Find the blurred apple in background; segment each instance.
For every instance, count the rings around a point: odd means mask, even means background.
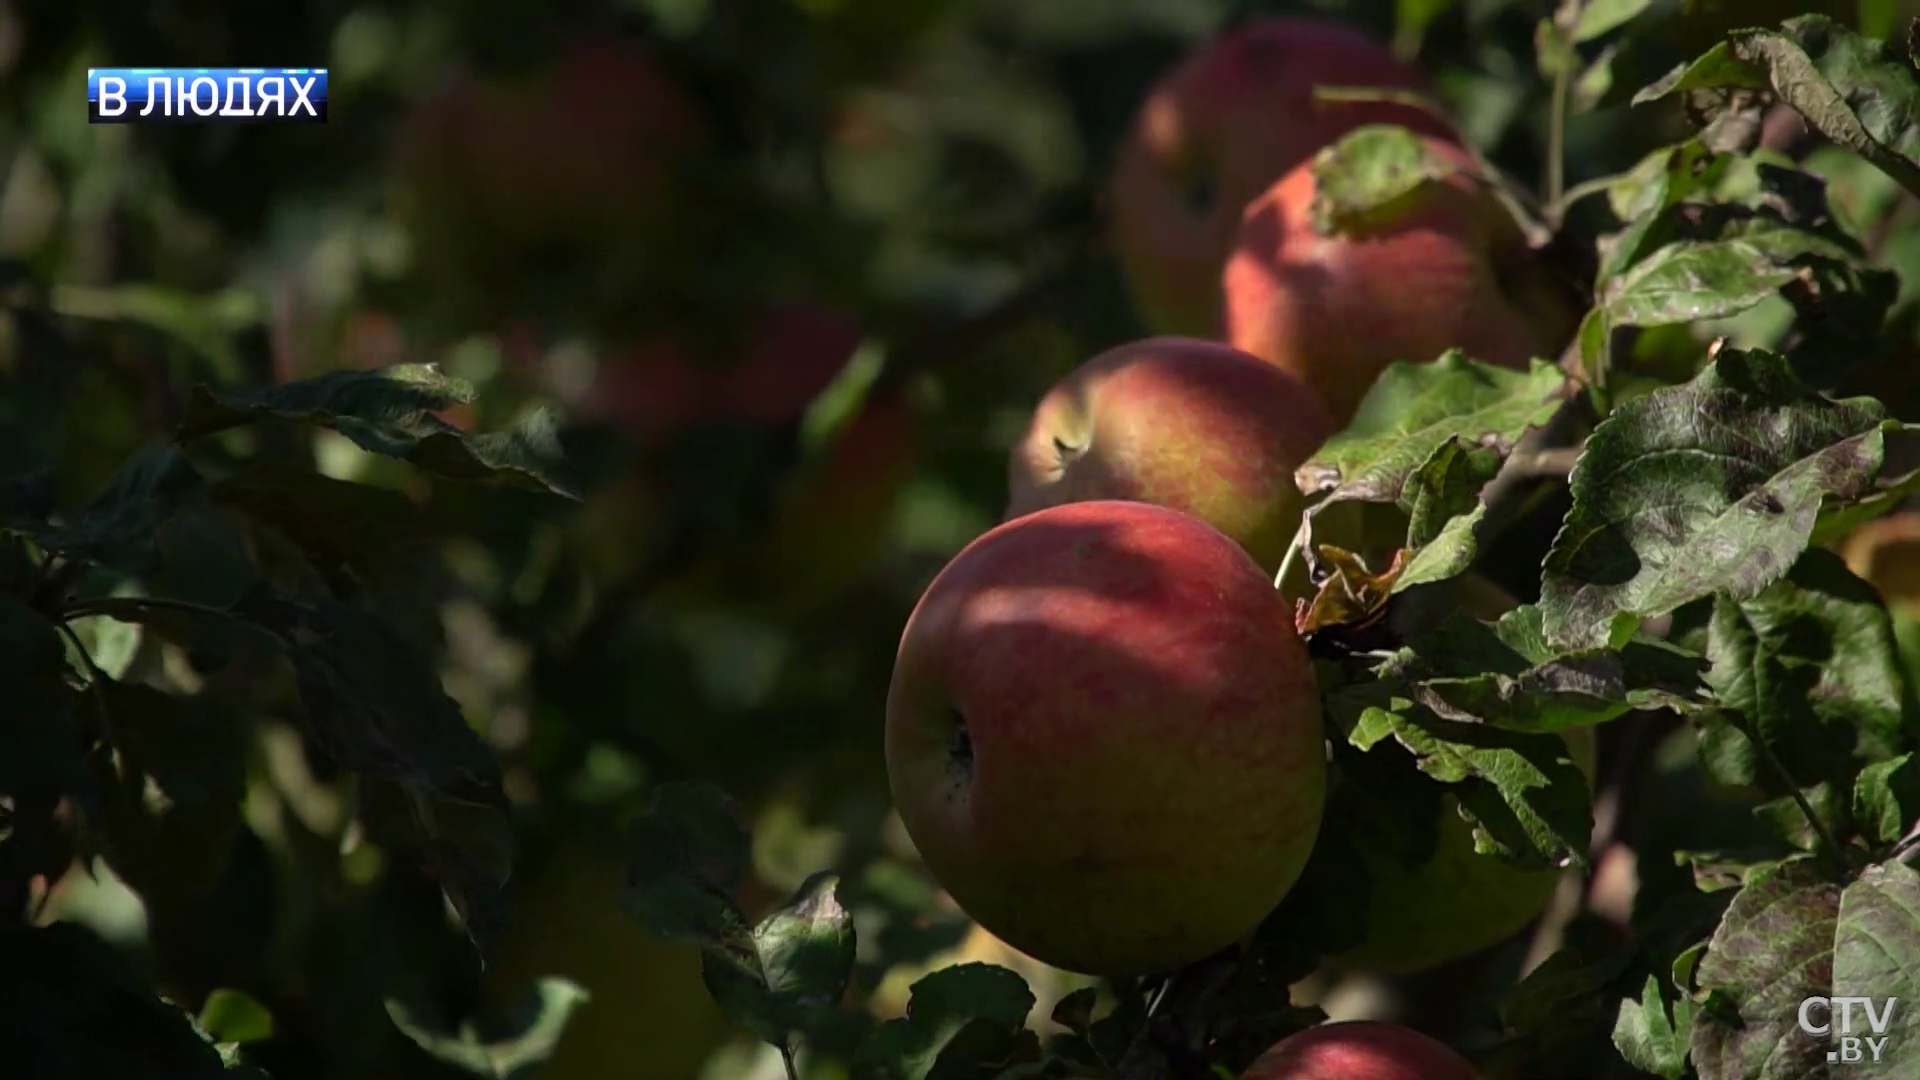
[[[1429,362],[1455,346],[1480,362],[1522,369],[1534,358],[1555,359],[1572,333],[1580,313],[1535,256],[1518,224],[1466,152],[1444,140],[1423,138],[1427,161],[1451,170],[1329,232],[1318,231],[1312,211],[1319,188],[1313,160],[1300,164],[1248,207],[1223,277],[1226,340],[1299,377],[1321,394],[1340,425],[1347,422],[1379,375],[1394,361]]]
[[[401,221],[410,229],[423,281],[474,317],[495,320],[517,299],[556,288],[584,288],[603,303],[631,294],[633,284],[672,272],[675,231],[686,208],[676,194],[708,139],[704,121],[688,97],[639,46],[601,40],[567,52],[549,69],[531,76],[483,78],[464,71],[418,103],[401,121],[393,140],[392,202]],[[555,276],[583,269],[586,277]]]
[[[1216,337],[1221,315],[1220,271],[1232,247],[1244,208],[1284,174],[1350,130],[1367,123],[1396,123],[1434,136],[1451,137],[1451,127],[1423,108],[1387,101],[1343,102],[1314,100],[1315,85],[1419,91],[1422,75],[1363,32],[1339,23],[1306,18],[1274,17],[1252,20],[1207,43],[1158,83],[1143,103],[1119,157],[1110,188],[1112,239],[1141,319],[1151,332]]]

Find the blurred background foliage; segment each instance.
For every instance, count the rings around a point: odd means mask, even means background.
[[[841,870],[861,934],[860,976],[885,1011],[938,953],[1020,965],[1048,1001],[1076,984],[996,949],[931,889],[888,811],[879,729],[896,635],[931,571],[1000,515],[1007,445],[1041,391],[1083,358],[1141,333],[1101,241],[1101,181],[1137,103],[1158,73],[1229,21],[1272,12],[1325,14],[1362,25],[1421,62],[1474,141],[1516,177],[1544,172],[1549,88],[1535,60],[1535,29],[1550,7],[1516,0],[1367,0],[1298,4],[1179,0],[289,0],[282,2],[15,0],[0,4],[0,242],[8,315],[0,341],[0,476],[51,468],[60,507],[81,505],[136,448],[173,431],[194,384],[245,385],[403,362],[435,362],[482,392],[448,417],[466,429],[498,429],[539,406],[558,409],[584,482],[581,502],[425,480],[330,433],[263,426],[222,445],[286,469],[285,513],[351,568],[363,601],[434,647],[444,685],[503,759],[518,832],[511,921],[484,968],[419,868],[386,854],[355,821],[353,788],[244,675],[102,619],[82,635],[113,675],[192,694],[196,741],[169,809],[127,862],[77,851],[37,918],[78,920],[138,957],[166,995],[205,1016],[245,992],[273,1018],[250,1057],[287,1080],[429,1076],[445,1069],[400,1032],[387,1003],[434,1031],[509,1013],[551,975],[588,991],[543,1076],[732,1080],[778,1075],[779,1062],[722,1021],[700,986],[698,954],[657,944],[621,912],[622,828],[655,782],[701,777],[731,791],[754,829],[756,880],[743,904],[760,911],[824,866]],[[1622,171],[1688,130],[1677,112],[1626,107],[1632,91],[1734,27],[1807,11],[1781,0],[1668,3],[1579,80],[1566,142],[1569,184]],[[325,126],[88,125],[83,78],[88,65],[329,65],[332,115]],[[272,543],[211,509],[171,525],[156,594],[231,600]],[[1843,209],[1914,290],[1920,255],[1913,204],[1846,154],[1825,162]],[[337,516],[313,476],[376,484],[399,495],[379,515]],[[1914,12],[1883,0],[1830,10],[1875,34]],[[1909,294],[1886,347],[1910,370],[1919,306]],[[1702,332],[1643,334],[1639,348],[1698,358]],[[1781,309],[1765,308],[1733,329],[1759,339],[1782,332]],[[1914,417],[1912,383],[1868,387]],[[1576,207],[1605,229],[1604,199]]]

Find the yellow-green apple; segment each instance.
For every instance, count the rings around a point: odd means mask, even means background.
[[[1329,963],[1333,970],[1363,970],[1386,974],[1403,974],[1428,969],[1488,948],[1519,933],[1544,910],[1567,872],[1526,870],[1474,851],[1471,826],[1459,815],[1456,802],[1449,796],[1444,802],[1435,849],[1429,861],[1413,868],[1385,858],[1369,857],[1372,885],[1365,941]],[[1467,614],[1491,622],[1518,605],[1514,597],[1485,577],[1470,573],[1460,580],[1457,602]],[[1572,760],[1591,781],[1595,773],[1596,748],[1593,729],[1579,726],[1563,734]]]
[[[1298,527],[1303,500],[1293,473],[1333,432],[1331,419],[1312,389],[1280,369],[1225,344],[1169,335],[1112,348],[1079,367],[1041,399],[1025,436],[1010,456],[1008,518],[1067,502],[1116,499],[1153,503],[1196,516],[1238,542],[1269,572],[1277,568]]]
[[[1450,795],[1444,801],[1435,849],[1429,862],[1410,868],[1385,859],[1370,859],[1371,891],[1365,941],[1329,963],[1334,970],[1362,970],[1385,974],[1404,974],[1424,970],[1476,953],[1515,936],[1543,912],[1568,871],[1522,869],[1475,851],[1471,826],[1459,815],[1456,803]],[[1591,780],[1594,772],[1595,748],[1592,728],[1579,727],[1564,734],[1572,759]]]
[[[930,872],[961,908],[993,935],[1046,964],[1078,973],[1117,977],[1170,971],[1227,947],[1255,928],[1295,884],[1315,842],[1325,798],[1325,747],[1317,684],[1288,607],[1262,570],[1233,540],[1196,518],[1144,502],[1098,501],[1053,506],[1001,524],[970,543],[936,575],[908,620],[899,646],[886,708],[885,754],[895,807]]]
[[[1483,362],[1522,369],[1535,357],[1554,358],[1579,317],[1555,278],[1543,271],[1519,226],[1463,149],[1427,136],[1426,151],[1452,171],[1323,234],[1310,213],[1318,190],[1314,160],[1300,164],[1246,208],[1234,249],[1222,273],[1225,339],[1301,378],[1318,391],[1339,424],[1345,424],[1383,370],[1394,361],[1429,362],[1455,346]]]
[[[1395,91],[1419,91],[1421,74],[1361,31],[1335,22],[1299,17],[1268,17],[1247,22],[1204,45],[1160,81],[1143,100],[1117,161],[1109,192],[1112,242],[1142,321],[1154,332],[1209,337],[1216,335],[1221,305],[1219,272],[1232,246],[1243,208],[1282,175],[1349,130],[1368,123],[1395,123],[1438,136],[1451,136],[1451,128],[1424,108],[1395,102],[1315,100],[1315,86],[1375,87]]]
[[[1242,1080],[1480,1080],[1480,1073],[1467,1059],[1444,1043],[1408,1027],[1384,1021],[1356,1020],[1324,1023],[1292,1035],[1267,1050],[1242,1076]]]

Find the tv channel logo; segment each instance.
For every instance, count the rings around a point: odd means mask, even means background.
[[[1839,1064],[1879,1063],[1890,1039],[1887,1033],[1899,999],[1891,997],[1879,1000],[1867,997],[1837,997],[1813,996],[1802,1000],[1797,1015],[1799,1029],[1808,1036],[1826,1040],[1831,1048],[1826,1053],[1826,1061]],[[1864,1012],[1865,1030],[1856,1034],[1856,1005]]]
[[[325,123],[328,117],[328,72],[326,68],[89,68],[87,75],[88,114],[91,123],[243,123],[276,122]]]

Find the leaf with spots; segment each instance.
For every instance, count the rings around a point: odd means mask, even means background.
[[[1456,350],[1428,363],[1398,362],[1389,367],[1373,385],[1350,424],[1321,447],[1295,474],[1296,483],[1305,494],[1326,496],[1323,501],[1399,502],[1410,479],[1448,443],[1458,440],[1508,451],[1523,434],[1551,418],[1558,406],[1553,399],[1565,383],[1565,375],[1552,365],[1537,361],[1524,373],[1481,363]]]
[[[559,438],[556,419],[550,411],[536,411],[514,427],[500,432],[470,435],[438,416],[438,412],[476,400],[473,385],[445,374],[434,364],[402,364],[367,370],[338,370],[304,380],[231,392],[197,385],[175,439],[183,443],[264,419],[273,418],[333,429],[367,452],[403,460],[435,474],[458,480],[492,480],[578,499]]]
[[[1920,872],[1902,862],[1895,861],[1867,868],[1841,894],[1832,955],[1833,996],[1869,997],[1878,1008],[1888,998],[1897,999],[1885,1032],[1874,1030],[1855,1009],[1855,1034],[1885,1040],[1880,1053],[1845,1068],[1844,1075],[1872,1080],[1910,1080],[1920,1047],[1920,970],[1913,961],[1920,953]]]
[[[1545,869],[1584,864],[1592,829],[1591,797],[1587,782],[1562,738],[1444,719],[1405,694],[1404,689],[1390,680],[1360,684],[1329,696],[1328,707],[1354,747],[1367,751],[1386,738],[1395,740],[1416,758],[1423,773],[1454,787],[1462,816],[1474,825],[1475,850],[1524,868]]]
[[[791,902],[767,916],[746,935],[736,934],[703,952],[703,980],[724,1013],[771,1045],[788,1049],[794,1036],[808,1033],[836,1008],[851,976],[855,955],[855,933],[850,914],[837,897],[838,880],[824,873],[806,882]]]
[[[1729,91],[1769,91],[1804,117],[1810,127],[1865,158],[1909,190],[1920,194],[1920,84],[1908,59],[1892,44],[1864,37],[1824,14],[1809,14],[1790,19],[1777,28],[1738,29],[1697,58],[1640,91],[1633,99],[1635,105],[1680,93],[1688,95],[1702,115],[1710,116],[1730,100]]]
[[[1508,611],[1497,624],[1488,624],[1458,612],[1383,660],[1373,673],[1442,719],[1464,724],[1482,724],[1522,733],[1553,733],[1607,722],[1634,710],[1668,708],[1689,712],[1707,705],[1704,659],[1659,639],[1632,639],[1618,648],[1602,647],[1561,652],[1539,648],[1541,611],[1535,604]]]
[[[1319,151],[1312,164],[1316,191],[1309,212],[1312,227],[1323,236],[1364,226],[1371,214],[1418,190],[1425,183],[1443,179],[1459,170],[1458,166],[1433,153],[1412,130],[1396,125],[1373,124],[1358,128]]]
[[[1823,1044],[1798,1030],[1798,1008],[1805,997],[1829,994],[1833,988],[1836,923],[1842,906],[1841,887],[1826,879],[1810,859],[1796,859],[1757,871],[1733,898],[1698,965],[1694,982],[1702,993],[1714,995],[1716,1007],[1703,1009],[1695,1015],[1691,1041],[1692,1058],[1702,1080],[1822,1080],[1828,1075]]]
[[[1542,604],[1546,637],[1560,648],[1607,645],[1621,624],[1671,613],[1686,603],[1722,593],[1737,601],[1751,598],[1784,575],[1804,550],[1823,506],[1868,495],[1883,463],[1886,433],[1898,427],[1872,399],[1829,400],[1803,387],[1784,358],[1769,353],[1726,350],[1686,385],[1660,389],[1624,404],[1593,431],[1569,480],[1573,502],[1543,566]]]
[[[1708,635],[1709,682],[1721,706],[1738,711],[1744,722],[1720,737],[1733,741],[1758,738],[1760,760],[1777,759],[1777,766],[1754,771],[1759,785],[1771,795],[1786,796],[1786,783],[1803,790],[1825,784],[1831,792],[1852,792],[1861,765],[1896,757],[1915,738],[1903,706],[1903,680],[1889,614],[1872,586],[1851,573],[1837,554],[1813,548],[1796,561],[1786,577],[1745,601],[1717,598]]]
[[[623,907],[654,935],[669,943],[718,946],[750,936],[745,919],[733,901],[733,891],[752,864],[751,837],[735,818],[729,798],[717,788],[704,783],[669,783],[654,790],[645,809],[634,819],[629,833],[627,886],[622,898]]]

